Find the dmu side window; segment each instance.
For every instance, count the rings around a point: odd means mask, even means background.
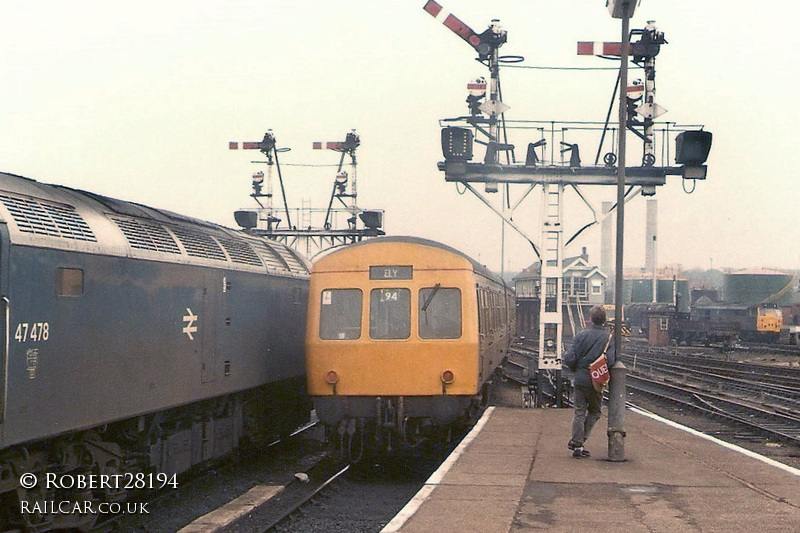
[[[397,288],[372,289],[370,296],[370,338],[375,339],[407,339],[410,335],[410,290]]]
[[[477,303],[479,326],[479,331],[481,335],[485,334],[485,324],[486,318],[485,309],[483,303],[483,291],[479,288],[477,291]]]
[[[425,339],[456,339],[461,337],[462,324],[461,297],[461,291],[456,288],[441,288],[437,286],[430,288],[424,288],[419,291],[418,303],[419,307],[419,337]]]
[[[81,297],[84,293],[84,271],[81,269],[60,267],[56,269],[56,295],[60,297]]]
[[[322,291],[320,306],[320,324],[319,337],[324,340],[350,340],[360,338],[361,334],[362,299],[362,291],[358,289],[330,289]]]

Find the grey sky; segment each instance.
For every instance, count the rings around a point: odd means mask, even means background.
[[[147,204],[235,227],[231,212],[249,204],[252,153],[227,151],[227,141],[259,140],[271,128],[282,146],[293,148],[280,159],[285,163],[334,164],[337,154],[311,150],[312,141],[341,140],[354,127],[359,134],[359,205],[386,210],[387,232],[432,238],[459,248],[497,270],[500,265],[500,221],[469,194],[461,196],[435,167],[441,157],[438,119],[465,113],[466,81],[487,74],[470,47],[422,10],[424,0],[382,1],[140,1],[135,3],[77,0],[73,2],[5,0],[0,21],[0,155],[3,171]],[[642,0],[630,27],[640,28],[653,19],[668,40],[657,59],[657,103],[670,111],[660,119],[685,124],[703,124],[715,134],[707,180],[688,196],[675,178],[659,191],[659,264],[681,263],[685,266],[800,268],[794,152],[800,146],[794,92],[797,82],[795,51],[800,39],[792,26],[799,9],[787,1],[754,11],[724,0]],[[501,53],[523,55],[530,66],[593,67],[614,65],[600,59],[576,56],[576,41],[619,41],[619,21],[611,20],[602,0],[449,0],[439,2],[480,33],[496,17],[509,34]],[[508,119],[563,120],[603,120],[616,73],[507,69],[501,74]],[[299,206],[304,197],[320,208],[327,202],[333,169],[283,168],[290,203]],[[639,266],[644,262],[644,198],[627,204],[626,265]],[[506,268],[518,270],[536,260],[529,246],[508,231]],[[531,234],[538,235],[537,194],[516,217]],[[567,229],[578,229],[591,218],[589,212],[573,201],[566,206]],[[568,255],[585,246],[599,262],[599,230],[581,236]],[[611,189],[586,191],[596,205],[615,196]],[[584,161],[592,159],[596,146],[581,147]],[[529,139],[511,139],[522,148]]]

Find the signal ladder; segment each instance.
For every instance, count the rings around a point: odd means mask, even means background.
[[[543,185],[543,211],[544,217],[543,228],[540,289],[539,342],[539,370],[553,370],[560,371],[562,358],[563,255],[562,202],[564,185],[560,183],[549,183]]]

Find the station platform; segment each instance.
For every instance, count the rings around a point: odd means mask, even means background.
[[[590,531],[663,532],[800,531],[800,471],[674,424],[646,412],[627,410],[626,417],[625,462],[607,461],[606,416],[599,420],[585,446],[593,456],[575,460],[567,448],[573,411],[569,409],[518,409],[490,407],[472,431],[419,492],[381,532],[426,533],[432,531],[499,533],[544,530],[558,532]]]

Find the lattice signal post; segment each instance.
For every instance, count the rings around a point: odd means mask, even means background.
[[[479,60],[490,70],[491,83],[484,94],[480,94],[478,80],[470,82],[468,99],[469,115],[443,120],[442,147],[445,160],[437,165],[448,181],[462,184],[530,243],[541,264],[538,370],[560,372],[562,355],[562,297],[564,248],[581,232],[611,214],[613,210],[600,218],[579,187],[593,185],[618,186],[618,175],[622,175],[628,191],[620,205],[641,191],[643,195],[654,195],[657,187],[665,184],[667,176],[679,176],[686,180],[703,180],[706,175],[705,163],[711,144],[710,132],[673,125],[671,132],[676,135],[676,165],[656,165],[654,120],[663,110],[655,104],[654,59],[665,39],[651,22],[646,29],[632,33],[640,35],[640,40],[632,45],[634,62],[644,62],[646,79],[642,90],[627,105],[644,119],[638,123],[632,115],[627,125],[628,129],[643,128],[637,135],[644,143],[641,166],[617,165],[617,155],[612,151],[605,154],[603,166],[598,164],[605,134],[609,130],[608,119],[604,125],[594,165],[588,166],[581,163],[578,142],[566,142],[565,135],[575,123],[569,123],[561,131],[561,162],[557,163],[551,154],[549,165],[544,154],[548,125],[552,144],[556,144],[555,122],[541,123],[541,138],[528,144],[524,163],[517,163],[514,156],[515,146],[500,138],[500,132],[506,132],[504,113],[509,108],[499,100],[499,76],[501,63],[523,61],[520,56],[500,56],[498,50],[507,40],[507,34],[495,19],[483,33],[478,34],[454,16],[446,14],[437,2],[429,0],[423,8],[478,51]],[[573,188],[595,216],[595,220],[567,240],[563,231],[563,197],[566,186]],[[513,212],[537,186],[541,186],[543,222],[539,239],[532,237],[510,219]],[[485,183],[485,193],[497,192],[499,185],[525,185],[522,195],[512,208],[509,195],[504,195],[502,209],[496,208],[489,199],[473,187],[472,183]],[[580,43],[579,54],[620,56],[622,43]],[[475,143],[486,146],[483,162],[472,162]],[[506,153],[506,163],[500,163],[500,153]],[[627,87],[622,87],[622,97],[627,98]],[[534,121],[524,121],[527,129]],[[590,123],[579,123],[584,130]],[[476,140],[477,135],[485,136],[485,140]]]
[[[267,164],[266,185],[264,172],[253,173],[253,192],[250,196],[258,203],[259,209],[245,209],[234,212],[236,222],[247,231],[279,241],[300,251],[308,256],[332,247],[354,243],[366,238],[383,235],[383,210],[363,210],[357,206],[356,175],[356,150],[360,144],[359,137],[354,130],[346,135],[345,141],[323,143],[314,141],[312,148],[332,150],[341,154],[327,209],[296,209],[296,224],[292,224],[291,211],[288,204],[277,154],[290,150],[287,148],[278,148],[273,133],[268,131],[261,142],[242,142],[242,148],[246,150],[258,150],[266,156],[266,161],[253,161]],[[287,227],[280,227],[281,219],[273,207],[273,192],[272,188],[273,168],[277,169]],[[336,214],[346,213],[346,227],[337,227]],[[325,214],[324,222],[316,227],[313,223],[313,214]],[[343,170],[345,156],[349,156],[351,161],[351,173]],[[230,142],[229,149],[239,150],[239,142]],[[333,208],[334,199],[340,201],[344,208]]]

